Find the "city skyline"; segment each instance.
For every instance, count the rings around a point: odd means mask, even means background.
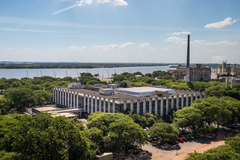
[[[239,22],[240,10],[239,12],[240,1],[236,0],[214,0],[210,1],[204,0],[174,0],[170,1],[158,0],[153,0],[149,1],[143,0],[136,1],[130,0],[55,0],[17,1],[9,0],[0,2],[0,51],[1,61],[20,61],[43,62],[108,62],[112,63],[116,62],[149,63],[182,63],[186,62],[187,45],[187,35],[191,34],[190,59],[190,63],[220,63],[225,60],[232,64],[235,63],[240,63],[240,26]]]

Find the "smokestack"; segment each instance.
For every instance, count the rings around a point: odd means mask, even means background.
[[[189,68],[190,62],[190,35],[188,35],[188,39],[187,50],[187,68]]]

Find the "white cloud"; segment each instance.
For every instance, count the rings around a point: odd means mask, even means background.
[[[135,45],[135,43],[131,42],[126,42],[128,43],[124,43],[120,45],[120,48],[127,48],[131,47]]]
[[[82,46],[80,47],[76,45],[71,45],[73,46],[70,46],[66,48],[64,47],[60,48],[60,50],[63,50],[71,52],[80,51],[84,50],[88,47],[84,46]]]
[[[227,40],[223,41],[215,42],[209,42],[205,44],[208,45],[221,45],[234,46],[238,46],[239,44],[239,43],[235,41],[231,42]]]
[[[114,0],[114,5],[119,6],[127,6],[129,4],[124,0]]]
[[[229,17],[224,20],[219,22],[213,23],[208,24],[203,27],[208,28],[221,28],[225,27],[229,25],[231,25],[237,21],[238,19],[233,20],[231,19],[233,18]]]
[[[127,43],[123,43],[119,45],[120,44],[116,44],[102,45],[95,45],[94,44],[93,49],[101,49],[105,50],[120,49],[124,49],[133,47],[135,44],[136,43],[130,42],[125,42]]]
[[[175,32],[171,34],[168,35],[181,35],[184,34],[182,35],[191,34],[191,32],[184,31],[180,32]]]
[[[76,7],[80,7],[84,5],[85,4],[89,5],[92,4],[92,0],[79,0],[81,1],[76,1],[76,3],[70,6],[57,11],[52,14],[55,15],[68,10]]]
[[[170,37],[164,41],[169,42],[173,42],[179,44],[186,44],[186,39],[181,38],[174,36]]]
[[[72,8],[84,6],[86,3],[86,5],[90,5],[92,4],[92,0],[80,0],[76,1],[76,3],[70,6],[57,11],[52,14],[55,15],[68,10],[72,9]],[[106,3],[112,3],[116,6],[126,6],[129,4],[124,0],[97,0],[97,3],[103,4]]]
[[[143,43],[138,46],[141,48],[149,47],[150,45],[150,43]]]
[[[207,41],[205,40],[195,40],[191,43],[194,45],[200,45],[205,43]]]
[[[52,14],[55,15],[68,10],[76,7],[80,5],[76,3],[76,4],[70,6],[57,11]]]
[[[113,3],[113,1],[111,0],[97,0],[97,3],[102,3],[100,4],[109,3]]]

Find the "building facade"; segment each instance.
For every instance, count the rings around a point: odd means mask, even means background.
[[[235,64],[233,65],[229,64],[228,65],[226,60],[226,63],[224,60],[222,64],[223,65],[218,66],[218,74],[229,74],[236,75],[240,75],[240,66]]]
[[[210,80],[211,78],[211,68],[207,67],[205,67],[201,64],[196,64],[196,66],[187,68],[186,70],[186,74],[185,79],[187,81],[203,81],[201,80],[206,79]]]
[[[80,115],[88,115],[92,113],[97,111],[109,113],[115,113],[119,111],[130,110],[138,114],[143,114],[147,112],[153,114],[157,114],[162,117],[166,116],[173,110],[177,110],[177,108],[181,108],[191,105],[195,99],[201,99],[206,97],[205,92],[201,93],[200,92],[180,91],[176,90],[176,95],[170,95],[166,97],[158,97],[154,96],[150,97],[138,97],[127,95],[122,94],[106,95],[102,95],[97,92],[83,89],[77,89],[59,88],[55,87],[53,90],[53,101],[58,105],[69,108],[79,108],[80,112]]]

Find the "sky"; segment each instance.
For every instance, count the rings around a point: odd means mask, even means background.
[[[186,63],[187,41],[187,35],[190,35],[190,63],[220,63],[227,60],[229,64],[240,63],[240,0],[0,0],[0,61],[17,61],[40,62],[107,62],[111,63],[115,62],[166,63]]]

